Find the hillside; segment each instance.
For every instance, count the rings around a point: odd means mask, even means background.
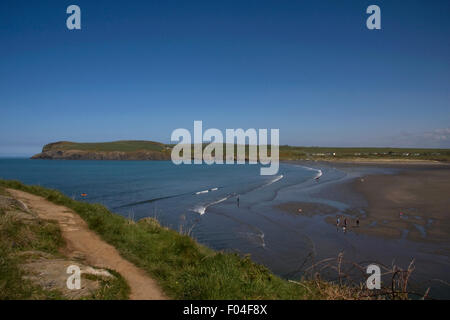
[[[48,144],[43,147],[42,152],[33,156],[32,159],[54,159],[77,160],[170,160],[172,145],[149,141],[143,141],[126,140],[111,142],[95,143],[57,142]],[[284,145],[280,147],[280,160],[322,160],[326,161],[341,160],[399,160],[403,161],[414,160],[423,160],[446,161],[450,161],[450,149],[431,149],[409,148],[361,148],[355,147],[351,148],[331,147],[297,147]],[[247,148],[247,159],[248,157],[248,146]]]
[[[42,152],[33,156],[32,159],[54,159],[77,160],[170,160],[170,146],[155,142],[149,141],[120,141],[100,143],[80,143],[63,141],[48,144],[43,147]]]

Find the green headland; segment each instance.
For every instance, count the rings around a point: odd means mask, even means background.
[[[56,159],[79,160],[170,160],[171,152],[174,145],[150,141],[128,140],[121,141],[85,143],[71,142],[66,141],[51,143],[44,146],[41,153],[34,155],[31,159]],[[391,148],[377,148],[355,147],[348,148],[342,147],[307,147],[282,145],[279,149],[280,160],[297,160],[352,161],[391,161],[395,160],[400,161],[450,161],[450,149]],[[246,146],[246,153],[248,156],[248,146]]]

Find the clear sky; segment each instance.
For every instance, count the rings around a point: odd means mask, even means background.
[[[263,0],[153,1],[56,0],[48,1],[1,0],[0,5],[0,155],[27,155],[38,152],[45,143],[63,140],[84,142],[141,139],[169,142],[172,131],[180,127],[192,130],[194,120],[203,120],[204,128],[280,128],[280,144],[331,146],[389,146],[450,147],[450,1],[360,1],[356,0],[304,1]],[[81,9],[81,30],[70,31],[66,27],[66,7],[76,3]],[[381,30],[367,30],[365,9],[373,3],[381,7]]]

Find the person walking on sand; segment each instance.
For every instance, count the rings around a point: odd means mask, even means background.
[[[237,199],[237,207],[239,208],[240,199],[238,194]]]
[[[359,227],[359,218],[357,218],[356,221],[356,226]]]
[[[340,218],[341,217],[337,216],[336,224],[337,228],[340,224]]]

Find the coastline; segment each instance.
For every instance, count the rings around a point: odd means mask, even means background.
[[[450,215],[448,211],[450,204],[448,193],[450,189],[450,164],[441,162],[423,161],[373,161],[367,162],[359,161],[333,161],[313,162],[297,161],[293,163],[304,165],[332,166],[345,171],[350,168],[358,170],[367,167],[372,167],[394,169],[392,173],[365,173],[339,181],[332,182],[329,186],[325,186],[314,195],[330,200],[339,200],[345,193],[364,198],[365,205],[349,203],[350,208],[340,214],[338,209],[320,202],[289,202],[276,206],[283,211],[306,216],[321,215],[327,216],[324,221],[335,226],[337,214],[350,220],[350,230],[357,233],[392,239],[407,239],[415,241],[450,241]],[[357,218],[360,222],[359,228],[354,228]],[[302,212],[297,211],[301,208]]]
[[[263,182],[264,188],[249,189],[252,194],[241,196],[241,207],[236,207],[236,200],[224,201],[208,209],[208,213],[199,217],[198,213],[189,211],[170,220],[165,217],[161,220],[164,226],[179,230],[179,224],[183,224],[183,231],[192,224],[197,226],[192,234],[195,239],[212,249],[239,252],[244,256],[251,253],[252,260],[269,268],[273,273],[282,278],[298,280],[307,274],[308,267],[316,261],[335,257],[341,252],[345,251],[346,260],[357,262],[367,261],[380,262],[389,265],[394,258],[402,266],[410,262],[410,257],[418,258],[418,275],[421,279],[429,279],[423,270],[434,270],[431,276],[448,281],[448,277],[441,274],[442,266],[449,265],[445,260],[449,255],[442,246],[425,238],[411,241],[408,237],[402,238],[392,223],[382,228],[381,224],[384,219],[367,214],[359,229],[353,227],[354,222],[353,217],[364,214],[363,209],[367,209],[367,199],[361,190],[355,190],[352,184],[358,179],[386,173],[389,177],[396,176],[403,171],[439,171],[444,167],[438,166],[396,166],[394,170],[390,165],[379,165],[373,166],[302,161],[297,163],[309,170],[322,171],[324,175],[318,180],[314,179],[314,171],[306,172],[296,166],[285,166],[280,173],[285,175],[280,182],[269,184]],[[184,202],[180,207],[190,209],[189,205],[212,201],[221,197],[220,193],[229,193],[236,190],[237,185],[228,182],[230,190],[220,190],[215,193],[206,193],[188,198],[193,201]],[[271,205],[276,206],[283,202],[301,200],[303,211],[299,216],[295,202],[289,215],[277,210],[271,210]],[[146,216],[156,216],[153,203],[134,211],[131,217],[137,221]],[[83,168],[82,164],[73,162],[47,162],[50,170],[58,172],[55,168],[66,171],[68,167]],[[335,227],[336,214],[344,214],[348,216],[349,224],[346,235]],[[108,171],[112,163],[95,163]],[[89,194],[91,202],[97,194],[83,188]],[[420,253],[424,246],[432,260]],[[379,225],[371,226],[373,216],[379,221]],[[155,171],[163,164],[155,162]],[[157,208],[171,208],[160,203]],[[198,186],[197,191],[206,190],[204,186]],[[125,210],[119,214],[128,218]],[[327,280],[334,281],[333,273]],[[168,200],[171,205],[179,201]],[[174,208],[172,212],[180,212],[179,208]],[[417,228],[414,224],[410,224],[410,229]],[[197,176],[202,170],[193,171]],[[448,296],[447,290],[440,296]],[[372,182],[368,180],[367,186],[372,186]],[[209,187],[221,185],[216,182]],[[112,193],[112,198],[117,198],[116,193]],[[114,203],[107,206],[114,209]],[[435,256],[443,253],[442,258]],[[366,248],[371,248],[369,255]],[[209,170],[205,169],[205,177]],[[365,201],[359,202],[359,197]],[[343,203],[348,206],[339,206]],[[415,235],[411,232],[410,237]]]
[[[448,213],[450,206],[450,199],[448,195],[450,184],[450,167],[441,170],[431,169],[406,170],[392,175],[370,175],[352,181],[349,186],[351,190],[360,194],[367,200],[367,217],[361,221],[361,227],[356,232],[385,237],[392,237],[396,239],[404,238],[414,241],[439,242],[450,241],[450,217]],[[350,216],[355,216],[354,211],[349,211]]]
[[[411,285],[420,292],[431,288],[433,297],[448,299],[449,295],[448,286],[449,280],[447,271],[450,264],[450,200],[448,196],[450,188],[450,166],[443,165],[405,164],[390,165],[383,163],[368,165],[364,164],[327,162],[296,162],[299,164],[322,169],[324,173],[324,180],[297,191],[299,201],[284,202],[273,206],[281,216],[290,216],[292,221],[298,221],[297,225],[311,241],[319,254],[318,260],[332,258],[343,252],[348,261],[358,263],[366,261],[387,266],[397,263],[406,267],[414,260],[415,272],[411,279]],[[326,181],[328,175],[332,174],[335,170],[347,172],[340,178]],[[344,218],[348,224],[344,230]],[[335,225],[340,216],[339,226]]]
[[[443,161],[429,160],[418,160],[410,159],[412,160],[398,159],[359,159],[351,160],[353,159],[340,160],[336,159],[336,160],[323,161],[329,163],[343,165],[359,165],[364,166],[368,165],[389,166],[439,166],[450,167],[450,162]]]
[[[418,160],[412,159],[408,160],[404,159],[367,159],[362,158],[358,159],[331,159],[313,160],[309,159],[293,160],[287,160],[281,159],[280,162],[290,164],[323,164],[344,166],[349,166],[353,165],[360,166],[374,165],[379,166],[445,166],[450,167],[450,162],[445,161],[429,160]]]

